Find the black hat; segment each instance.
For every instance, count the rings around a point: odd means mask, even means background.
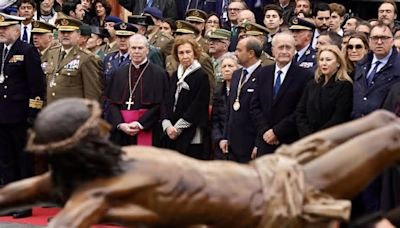
[[[80,34],[80,35],[85,36],[90,36],[91,34],[91,27],[87,24],[83,24],[79,26]]]
[[[130,15],[132,16],[128,16],[128,22],[132,24],[135,24],[145,26],[154,25],[154,23],[151,17],[152,16],[144,15]]]
[[[107,29],[101,27],[95,26],[91,26],[91,33],[94,34],[95,34],[101,37],[101,38],[105,38],[110,36],[110,34],[109,34]]]
[[[293,17],[291,21],[291,26],[288,28],[291,30],[309,30],[311,31],[315,29],[316,28],[314,23],[304,18]]]
[[[122,22],[123,23],[118,23],[115,25],[114,26],[115,34],[118,36],[129,36],[133,35],[138,31],[137,27],[133,25],[128,23]]]

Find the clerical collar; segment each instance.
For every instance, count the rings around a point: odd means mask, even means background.
[[[138,69],[141,68],[139,67],[143,65],[147,62],[147,58],[146,58],[138,65],[137,65],[132,62],[132,65],[136,68],[134,69]]]

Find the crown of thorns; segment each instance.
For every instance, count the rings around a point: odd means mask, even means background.
[[[110,126],[106,123],[100,118],[101,112],[100,106],[99,106],[98,102],[89,100],[84,100],[84,102],[89,109],[91,113],[90,117],[79,127],[71,137],[58,141],[46,143],[46,144],[35,144],[36,133],[32,130],[29,131],[29,136],[26,148],[26,150],[35,153],[44,153],[48,151],[64,151],[72,148],[78,144],[80,140],[81,140],[88,135],[93,132],[108,132]]]

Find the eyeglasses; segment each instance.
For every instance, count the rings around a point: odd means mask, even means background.
[[[390,36],[371,36],[370,39],[375,42],[379,41],[380,40],[384,42],[385,41],[389,41],[387,40],[394,38]]]
[[[357,50],[363,49],[364,48],[363,45],[359,44],[355,44],[357,45],[347,45],[347,49],[349,50],[353,50],[355,48]]]
[[[228,8],[228,11],[237,11],[235,12],[242,10],[238,8]]]

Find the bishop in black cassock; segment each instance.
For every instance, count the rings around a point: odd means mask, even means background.
[[[159,123],[160,115],[160,105],[168,88],[168,74],[164,69],[146,60],[137,68],[132,63],[121,67],[114,74],[109,85],[105,91],[105,98],[109,101],[110,105],[109,110],[110,114],[107,120],[112,124],[111,139],[114,143],[122,146],[129,145],[137,145],[137,135],[132,136],[127,134],[118,127],[124,120],[121,111],[130,109],[131,110],[146,110],[142,116],[137,120],[141,127],[141,131],[152,131],[152,143],[155,147],[159,145],[161,128]],[[128,108],[129,103],[130,91],[133,91],[132,96],[132,102]],[[128,74],[132,78],[129,80]],[[129,86],[129,81],[131,82],[131,86]],[[136,88],[134,90],[135,84],[137,84]],[[141,77],[139,76],[143,73]]]

